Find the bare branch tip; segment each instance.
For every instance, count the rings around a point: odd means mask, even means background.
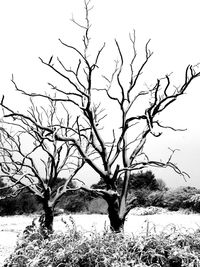
[[[3,94],[1,101],[1,105],[3,105],[3,103],[5,96]]]
[[[48,64],[50,65],[53,58],[53,55],[52,55],[49,60],[49,63]]]

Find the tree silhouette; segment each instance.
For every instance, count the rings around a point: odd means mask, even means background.
[[[63,143],[56,141],[54,135],[49,136],[46,132],[44,128],[54,129],[54,123],[60,125],[62,119],[57,118],[56,111],[56,104],[48,99],[48,105],[38,108],[31,98],[31,105],[26,115],[12,112],[9,108],[9,114],[4,116],[2,123],[3,126],[0,130],[0,178],[8,180],[8,185],[0,189],[0,192],[10,189],[10,193],[4,194],[1,199],[18,196],[21,192],[25,190],[35,195],[42,204],[45,215],[41,217],[41,225],[51,231],[53,230],[53,220],[55,207],[62,196],[68,192],[78,190],[74,186],[72,180],[77,173],[84,165],[84,161],[77,155],[75,147],[68,143]],[[69,117],[66,117],[66,123],[68,123]]]

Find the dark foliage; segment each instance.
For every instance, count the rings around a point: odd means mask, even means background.
[[[137,201],[135,203],[136,206],[148,206],[152,205],[159,206],[163,207],[163,194],[167,189],[166,185],[162,179],[156,179],[154,174],[150,171],[145,171],[147,172],[140,172],[136,174],[132,174],[130,178],[129,185],[129,193],[130,199],[133,194],[137,197]],[[92,188],[106,189],[106,185],[102,178],[97,184],[92,184]],[[123,184],[123,180],[121,177],[117,182],[117,187],[119,192],[121,192]],[[152,196],[153,193],[157,193],[153,195]],[[160,199],[158,202],[158,198]]]
[[[194,187],[189,187],[189,186],[187,187],[180,187],[176,189],[167,191],[164,196],[164,206],[168,208],[168,209],[172,211],[176,211],[180,209],[181,208],[185,209],[186,208],[193,208],[192,205],[189,205],[188,200],[194,195],[199,193],[200,191]]]
[[[12,191],[9,187],[8,189],[7,186],[6,182],[4,182],[4,181],[1,177],[0,180],[0,197],[3,197],[7,195],[12,193]],[[3,189],[4,188],[6,189]]]
[[[88,210],[89,203],[93,198],[91,195],[86,192],[80,191],[75,191],[75,192],[68,194],[67,197],[63,198],[63,199],[58,206],[62,207],[67,212],[74,212],[72,213],[79,212],[87,212]]]
[[[187,200],[185,201],[185,205],[189,208],[196,212],[200,212],[200,192],[197,193],[193,195]]]
[[[26,190],[25,189],[22,193],[15,197],[9,197],[2,200],[0,200],[0,215],[2,216],[7,215],[26,214],[30,214],[34,212],[39,211],[41,208],[35,196]]]
[[[131,175],[131,178],[129,184],[129,188],[133,190],[144,189],[149,189],[151,191],[159,190],[160,188],[159,189],[160,182],[157,181],[154,174],[153,175],[152,171],[147,171],[145,172],[139,172],[141,173]]]
[[[165,190],[166,188],[164,181],[163,181],[160,179],[157,180],[152,172],[153,171],[148,171],[144,172],[140,172],[136,174],[132,174],[130,177],[129,184],[129,190],[147,189],[151,191],[160,190]],[[97,189],[105,189],[106,187],[106,185],[102,178],[100,179],[98,183],[92,185],[91,187]],[[121,177],[117,182],[117,187],[119,191],[122,189],[123,184],[123,180]]]
[[[42,210],[42,206],[41,199],[38,198],[27,190],[23,190],[18,196],[14,197],[10,197],[11,191],[12,193],[11,189],[0,190],[1,196],[8,196],[4,199],[0,200],[0,216],[9,215],[24,214],[28,214],[36,212],[41,212]],[[90,196],[87,196],[85,192],[70,192],[62,197],[61,198],[57,206],[58,209],[61,208],[68,212],[78,212],[85,211],[87,206],[88,201],[90,198]],[[54,187],[55,192],[57,188],[65,183],[65,179],[63,178],[59,178],[58,177],[57,182],[54,186]],[[6,185],[1,179],[0,182],[0,187],[5,187]],[[76,186],[72,183],[69,185],[73,188]]]
[[[151,192],[148,196],[146,200],[147,205],[149,206],[162,207],[162,208],[165,207],[166,204],[163,203],[165,203],[165,199],[164,201],[165,197],[166,191],[155,191]]]

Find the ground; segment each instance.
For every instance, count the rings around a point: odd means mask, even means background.
[[[151,214],[156,211],[145,209],[134,209],[128,217],[125,226],[125,232],[127,233],[140,234],[141,232],[148,231],[155,232],[166,231],[174,227],[178,228],[181,231],[193,231],[200,227],[200,214],[185,214],[178,212],[164,212],[160,209],[156,210],[157,214]],[[22,233],[26,226],[31,224],[32,221],[35,216],[26,216],[20,215],[18,216],[4,217],[0,217],[0,265],[2,265],[5,258],[13,251],[17,241],[18,236]],[[102,215],[92,214],[90,215],[84,214],[71,215],[75,221],[78,228],[90,231],[90,230],[101,231],[105,228],[109,228],[109,223],[107,215]],[[63,231],[65,228],[61,218],[64,218],[70,225],[69,215],[63,215],[55,218],[54,229],[57,231]]]

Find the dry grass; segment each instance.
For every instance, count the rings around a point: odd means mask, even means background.
[[[101,234],[93,228],[91,232],[82,230],[77,226],[72,217],[69,217],[68,221],[64,221],[65,227],[65,232],[56,232],[47,239],[43,238],[39,230],[36,228],[22,236],[18,241],[17,247],[4,266],[23,267],[23,266],[38,267],[62,267],[66,266],[76,267],[80,266],[84,267],[96,266],[107,267],[111,266],[115,267],[138,266],[168,266],[171,259],[175,257],[181,261],[183,266],[196,267],[200,265],[200,232],[197,230],[195,231],[177,228],[174,224],[169,225],[162,230],[158,234],[154,225],[147,221],[144,229],[139,235],[123,234],[114,234],[109,232],[106,226]]]
[[[174,213],[166,213],[163,211],[155,215],[152,209],[147,211],[135,209],[136,215],[130,215],[125,225],[125,235],[114,235],[108,232],[108,219],[106,215],[74,215],[72,219],[68,216],[64,216],[65,224],[61,221],[61,217],[56,217],[55,222],[55,234],[51,235],[49,240],[45,240],[39,233],[37,229],[28,236],[21,236],[18,242],[15,252],[13,252],[15,245],[17,236],[27,225],[31,223],[34,216],[24,216],[0,217],[0,224],[2,232],[0,232],[0,265],[4,258],[12,254],[7,266],[25,266],[36,267],[42,266],[46,267],[55,266],[120,266],[142,266],[165,266],[171,257],[178,255],[183,262],[183,266],[200,266],[199,259],[200,235],[198,229],[198,222],[200,222],[200,216],[196,214],[189,215]],[[21,264],[13,265],[14,261],[19,261]],[[134,231],[134,235],[130,233]],[[52,264],[48,265],[50,261]]]

